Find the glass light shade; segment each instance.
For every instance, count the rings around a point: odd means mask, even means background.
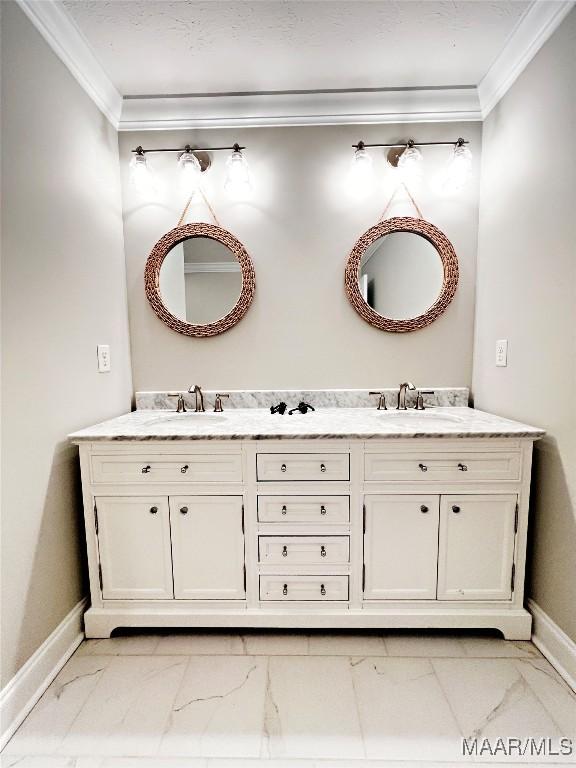
[[[445,172],[441,180],[440,186],[443,192],[449,193],[461,191],[465,187],[471,172],[473,154],[467,146],[457,144],[454,148],[453,155]]]
[[[153,196],[155,192],[155,182],[153,174],[148,164],[145,154],[135,154],[130,163],[130,173],[131,181],[139,194],[145,197]]]
[[[408,179],[413,179],[421,177],[422,173],[422,153],[416,146],[407,146],[399,158],[397,166],[402,177]]]
[[[200,164],[195,155],[191,152],[185,152],[180,156],[179,163],[181,171],[181,181],[184,191],[189,194],[193,194],[198,189],[202,172]]]
[[[354,190],[359,192],[364,191],[370,186],[373,181],[373,166],[372,159],[368,151],[364,148],[358,148],[354,154],[350,174],[350,181]]]
[[[251,192],[251,181],[248,163],[243,155],[241,150],[234,150],[227,161],[227,171],[225,183],[225,189],[231,196],[237,199],[241,199],[249,196]]]

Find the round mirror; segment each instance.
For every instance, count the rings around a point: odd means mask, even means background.
[[[224,244],[207,237],[194,237],[185,240],[175,245],[168,253],[160,269],[160,293],[164,304],[172,315],[188,323],[202,325],[216,321],[228,314],[238,302],[242,287],[242,277],[240,265],[234,254]]]
[[[393,319],[408,319],[421,315],[435,302],[442,288],[444,274],[442,261],[435,247],[425,238],[410,232],[393,232],[377,239],[367,248],[360,262],[359,279],[360,290],[365,301],[381,316]]]
[[[157,243],[148,259],[145,272],[146,294],[156,314],[171,328],[186,335],[197,336],[209,336],[221,333],[236,324],[247,310],[252,300],[255,288],[254,270],[251,260],[243,246],[233,235],[222,228],[206,224],[189,224],[172,229]]]
[[[458,261],[451,243],[441,231],[425,220],[408,217],[395,217],[379,223],[362,235],[355,245],[348,259],[345,276],[345,284],[349,299],[356,310],[367,322],[383,330],[401,332],[412,331],[430,324],[444,311],[454,296],[458,281]]]

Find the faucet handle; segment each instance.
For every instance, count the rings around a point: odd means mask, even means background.
[[[214,412],[223,412],[222,402],[222,398],[228,398],[231,396],[227,393],[217,393],[215,399]]]
[[[370,390],[369,395],[375,395],[379,396],[379,399],[377,407],[378,410],[387,410],[386,401],[384,392],[378,391],[371,391]]]
[[[183,393],[179,392],[170,392],[172,393],[167,393],[169,397],[177,397],[178,399],[176,413],[182,413],[186,412],[184,397]]]
[[[420,390],[417,394],[416,401],[415,410],[425,410],[424,400],[423,399],[423,395],[435,394],[433,390]]]

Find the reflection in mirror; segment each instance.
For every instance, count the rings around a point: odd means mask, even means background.
[[[240,264],[233,253],[222,243],[207,237],[191,237],[177,244],[166,255],[160,270],[160,291],[164,304],[171,314],[183,321],[197,325],[215,322],[229,313],[239,300],[242,287],[242,276]]]
[[[411,232],[404,231],[390,233],[379,238],[369,246],[361,259],[358,278],[361,293],[365,301],[380,315],[387,318],[402,320],[414,318],[424,313],[437,299],[442,289],[444,274],[442,261],[436,249],[426,238]]]

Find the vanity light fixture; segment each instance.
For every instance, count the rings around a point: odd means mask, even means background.
[[[225,187],[228,193],[233,197],[237,199],[243,199],[250,195],[251,189],[251,182],[248,164],[242,152],[242,148],[237,144],[235,144],[231,155],[227,160],[227,174],[225,183]]]
[[[251,185],[248,164],[242,152],[246,148],[236,143],[231,146],[195,148],[188,144],[179,148],[163,148],[145,149],[141,145],[132,150],[134,156],[130,163],[131,178],[140,193],[145,196],[149,196],[154,190],[153,175],[146,156],[151,153],[178,153],[178,162],[182,175],[182,183],[188,193],[193,194],[200,184],[201,174],[209,169],[211,165],[211,158],[209,153],[223,151],[232,151],[227,163],[227,175],[225,185],[226,189],[236,196],[245,196]]]
[[[412,139],[401,143],[372,143],[368,144],[362,141],[352,145],[355,150],[353,165],[354,174],[356,177],[357,169],[371,168],[371,160],[368,156],[367,149],[380,148],[396,149],[401,151],[389,154],[389,161],[393,166],[398,168],[407,179],[421,175],[422,157],[421,147],[440,146],[453,146],[453,153],[440,185],[443,191],[454,191],[461,190],[465,185],[471,169],[472,153],[468,147],[469,141],[459,137],[455,142],[443,141],[417,142]]]
[[[138,193],[145,197],[149,197],[153,195],[155,190],[155,182],[152,170],[149,166],[144,151],[141,147],[138,147],[130,163],[130,177],[131,181]]]
[[[373,165],[371,156],[366,150],[364,142],[360,141],[356,146],[356,150],[353,157],[350,175],[352,185],[359,191],[364,189],[373,181]]]

